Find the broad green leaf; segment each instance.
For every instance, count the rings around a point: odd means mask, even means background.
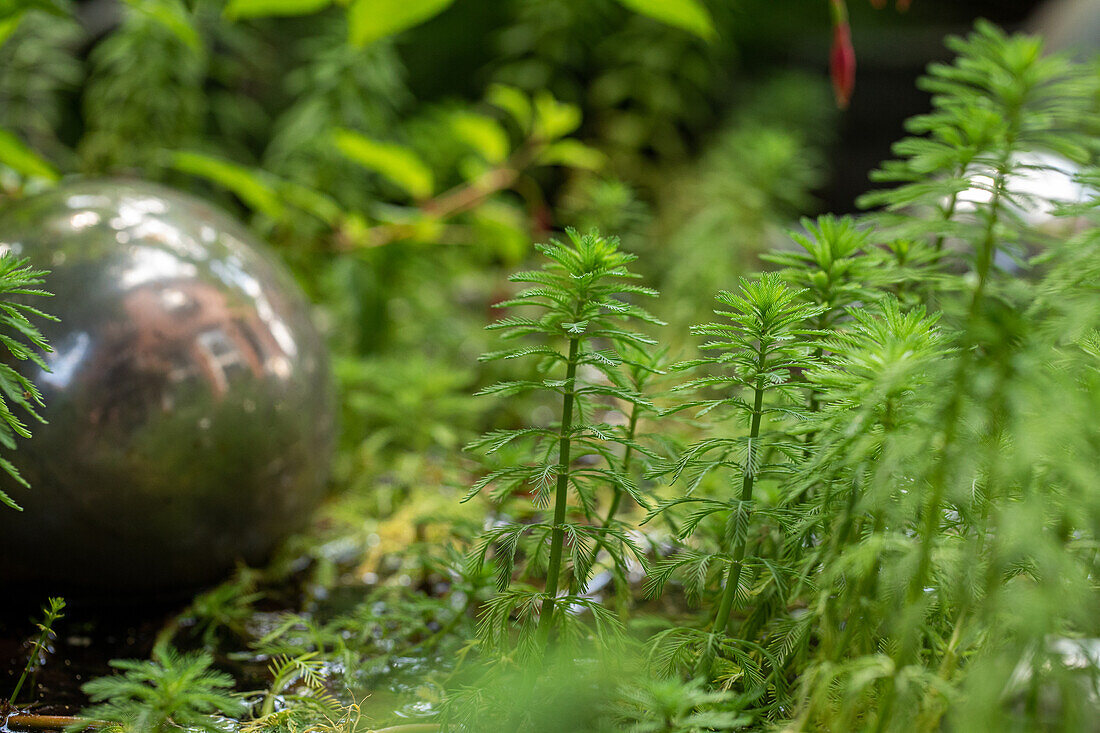
[[[474,225],[477,232],[476,241],[490,247],[510,264],[519,264],[530,248],[530,233],[527,226],[527,218],[523,210],[499,200],[490,200],[476,209],[473,216]]]
[[[333,132],[333,141],[336,146],[345,156],[362,166],[378,173],[405,190],[415,199],[423,199],[429,197],[434,189],[434,178],[431,169],[411,150],[398,144],[378,142],[353,131],[340,129]]]
[[[277,189],[280,199],[291,205],[316,217],[330,226],[335,226],[344,216],[344,212],[337,202],[329,196],[314,189],[291,181],[281,180],[278,184]]]
[[[21,11],[0,19],[0,47],[16,31],[24,16]]]
[[[349,40],[353,45],[364,46],[377,40],[402,31],[424,22],[439,14],[452,4],[455,0],[353,0],[348,9]]]
[[[533,115],[531,103],[528,97],[517,88],[501,84],[493,84],[489,89],[486,96],[486,102],[510,114],[524,131],[528,130],[531,124]]]
[[[534,98],[534,132],[544,140],[549,141],[558,139],[574,131],[581,124],[581,112],[579,108],[573,105],[556,100],[549,92],[541,92]]]
[[[606,155],[597,149],[586,145],[577,140],[571,139],[563,139],[555,142],[547,146],[538,157],[538,162],[545,165],[561,165],[579,169],[598,170],[606,163]]]
[[[457,170],[464,181],[475,181],[488,174],[493,170],[493,166],[488,163],[483,157],[471,155],[465,157],[458,161]]]
[[[40,11],[60,17],[71,17],[72,9],[66,0],[0,0],[0,22],[7,21],[13,18],[21,17],[30,11]]]
[[[443,222],[429,217],[422,217],[410,222],[406,236],[409,240],[427,243],[438,243],[443,235],[445,226]]]
[[[231,191],[250,207],[273,219],[279,219],[283,216],[284,208],[273,186],[263,179],[262,173],[242,165],[199,153],[182,151],[172,154],[171,166],[177,170],[207,179]]]
[[[28,147],[12,133],[6,130],[0,129],[0,163],[27,177],[35,177],[55,181],[61,177],[56,169],[51,164]]]
[[[618,0],[621,4],[638,13],[652,18],[666,24],[688,31],[708,40],[716,36],[716,31],[710,13],[700,0]]]
[[[224,10],[224,15],[229,19],[252,18],[276,16],[297,16],[315,13],[326,8],[331,5],[332,0],[229,0]]]
[[[496,120],[480,115],[464,111],[460,111],[453,114],[450,119],[451,127],[456,137],[480,154],[487,162],[495,164],[503,162],[510,151],[510,143],[507,133]]]
[[[193,23],[191,16],[185,7],[176,0],[127,0],[127,3],[134,12],[138,12],[156,21],[168,30],[195,53],[200,55],[204,53],[204,45],[200,36]]]

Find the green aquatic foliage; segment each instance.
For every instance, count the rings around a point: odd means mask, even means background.
[[[609,551],[615,571],[626,573],[630,555],[639,556],[641,551],[609,513],[606,522],[594,524],[601,490],[611,489],[615,505],[623,493],[645,507],[648,503],[613,451],[639,448],[629,436],[605,421],[607,400],[633,405],[646,403],[623,374],[624,365],[647,368],[633,356],[652,347],[652,339],[632,329],[632,322],[659,323],[633,300],[654,297],[656,292],[633,282],[638,278],[626,268],[636,258],[619,250],[617,239],[569,231],[567,243],[554,241],[537,247],[550,262],[540,270],[516,273],[509,279],[530,286],[499,305],[521,311],[488,326],[510,340],[534,338],[531,343],[483,355],[483,361],[534,359],[540,364],[541,379],[504,381],[483,390],[483,394],[512,395],[533,392],[560,397],[560,420],[549,424],[487,433],[468,447],[494,454],[517,442],[530,443],[526,461],[494,469],[471,487],[467,500],[488,489],[491,499],[501,503],[517,494],[530,493],[537,512],[532,522],[506,521],[488,530],[478,542],[470,561],[478,566],[492,559],[497,571],[498,594],[487,604],[481,623],[482,635],[496,646],[512,645],[512,616],[519,616],[520,643],[529,653],[547,645],[555,628],[564,634],[576,619],[570,607],[588,608],[600,632],[614,634],[615,619],[584,592],[601,548]],[[518,563],[527,566],[519,577],[544,578],[544,589],[512,581]]]
[[[790,435],[790,423],[804,418],[804,386],[799,375],[814,365],[811,354],[817,333],[807,326],[823,309],[802,302],[800,291],[789,288],[777,274],[769,273],[754,280],[742,279],[738,292],[719,292],[717,314],[726,320],[694,327],[693,334],[709,338],[700,348],[708,355],[677,365],[678,370],[696,370],[703,373],[675,389],[700,393],[667,411],[693,410],[697,418],[712,414],[745,423],[734,435],[705,438],[688,446],[666,472],[672,481],[685,480],[684,495],[662,502],[650,516],[673,511],[678,515],[679,539],[688,540],[699,532],[702,540],[653,565],[649,579],[650,592],[659,594],[674,574],[682,577],[689,600],[705,600],[710,608],[710,622],[704,629],[676,626],[660,633],[653,639],[652,659],[665,672],[685,671],[710,678],[730,677],[734,669],[762,683],[761,665],[754,655],[760,645],[753,638],[731,631],[734,610],[746,608],[754,595],[758,604],[765,601],[753,587],[761,575],[776,574],[776,582],[785,587],[784,571],[759,546],[769,538],[768,524],[776,520],[774,510],[753,493],[759,483],[780,481],[791,473],[803,454],[803,446]],[[696,493],[701,483],[713,472],[730,470],[731,479],[725,496]]]
[[[225,716],[239,716],[244,710],[244,703],[232,694],[233,678],[227,674],[211,669],[214,659],[207,653],[181,653],[169,647],[157,647],[149,661],[117,660],[110,662],[120,672],[114,676],[97,678],[85,684],[82,688],[93,704],[83,710],[82,720],[68,729],[74,731],[101,728],[105,722],[109,729],[125,733],[165,733],[183,728],[211,733],[221,733],[226,730]]]
[[[47,373],[49,368],[41,356],[42,352],[50,352],[51,348],[31,319],[57,320],[24,301],[28,297],[43,297],[52,295],[39,287],[45,282],[46,271],[32,268],[27,261],[6,253],[0,257],[0,341],[11,358],[18,361],[27,361]],[[16,450],[16,437],[26,439],[32,437],[28,426],[12,407],[17,407],[32,419],[42,421],[34,409],[43,404],[41,393],[31,380],[19,372],[9,362],[0,364],[0,442],[6,450]],[[14,465],[8,459],[0,458],[0,468],[19,484],[28,486]],[[8,494],[0,489],[0,502],[14,509],[21,509]]]
[[[635,733],[696,733],[745,730],[751,719],[737,712],[739,696],[729,691],[709,689],[702,680],[681,681],[675,678],[652,677],[630,653],[607,658],[577,657],[573,654],[550,653],[539,667],[537,678],[521,669],[496,667],[493,674],[479,678],[476,683],[458,688],[444,700],[441,714],[442,730],[493,733],[521,730],[533,733],[603,733],[614,730]]]
[[[932,112],[909,119],[907,129],[913,134],[893,146],[898,159],[885,163],[872,179],[897,185],[867,193],[861,200],[861,205],[880,208],[872,218],[888,238],[929,243],[937,252],[958,239],[972,244],[964,254],[979,277],[990,266],[993,242],[1008,256],[1023,257],[1021,234],[1028,224],[1020,215],[1042,199],[1021,194],[1012,179],[1063,169],[1067,163],[1086,164],[1097,149],[1088,118],[1093,114],[1097,80],[1090,66],[1071,63],[1059,55],[1044,55],[1040,37],[1006,34],[989,23],[980,22],[969,37],[948,39],[948,47],[959,56],[954,64],[932,64],[919,86],[932,94]],[[1040,158],[1037,154],[1054,155],[1061,159]]]
[[[51,640],[57,635],[52,626],[63,617],[63,611],[66,604],[63,598],[57,597],[48,599],[47,603],[42,610],[43,617],[41,622],[36,625],[40,633],[32,645],[27,662],[7,702],[8,706],[13,706],[17,700],[24,684],[29,676],[31,677],[31,688],[35,687],[33,673],[41,666],[43,653],[47,653]]]
[[[496,428],[471,444],[482,466],[447,451],[477,416],[445,396],[467,383],[466,372],[437,376],[449,357],[482,348],[439,286],[451,249],[419,253],[403,238],[338,267],[357,288],[393,277],[388,295],[418,286],[442,316],[430,328],[411,315],[403,338],[425,356],[345,364],[354,431],[379,429],[377,453],[392,453],[385,473],[363,472],[343,501],[347,536],[332,536],[332,512],[305,555],[318,561],[293,612],[248,616],[248,591],[216,592],[193,606],[194,632],[212,645],[241,642],[273,665],[246,730],[347,729],[359,724],[361,695],[396,677],[416,702],[416,724],[461,731],[855,731],[1088,730],[1097,717],[1097,528],[1100,524],[1096,455],[1100,454],[1100,195],[1068,207],[1013,187],[1023,174],[1095,163],[1096,75],[1060,56],[1045,56],[1038,41],[981,25],[966,39],[951,40],[957,61],[929,69],[934,111],[915,120],[882,180],[900,185],[868,195],[868,216],[809,219],[768,259],[779,271],[737,281],[727,276],[729,221],[758,250],[787,214],[804,209],[815,173],[802,156],[811,138],[796,127],[735,121],[717,143],[709,181],[725,208],[689,207],[687,234],[652,262],[694,311],[714,278],[723,284],[716,321],[695,327],[699,354],[670,369],[650,332],[672,339],[640,305],[655,294],[627,269],[636,265],[613,238],[576,234],[539,248],[546,265],[514,275],[518,294],[464,275],[494,302],[512,313],[489,326],[514,346],[487,354],[482,365],[507,379],[483,391],[500,397],[484,420]],[[507,140],[462,110],[452,128],[487,170],[550,131],[567,135],[580,121],[573,106],[498,85],[487,95]],[[343,145],[376,186],[407,215],[458,170],[430,164],[395,173],[394,161],[447,159],[454,149],[360,131]],[[372,513],[393,516],[425,496],[450,501],[451,484],[473,488],[440,537],[415,520],[397,542],[373,534]],[[593,206],[572,208],[576,218],[620,216],[642,241],[642,214],[627,191],[608,183]],[[118,699],[129,713],[164,708],[155,695],[139,699],[127,686]],[[614,591],[592,589],[597,571],[616,576]],[[655,393],[669,370],[683,380],[668,394]],[[395,394],[401,415],[369,403]],[[1058,215],[1066,236],[1051,237],[1045,224]],[[586,157],[569,143],[550,156]],[[1080,180],[1095,187],[1097,174],[1084,167]],[[495,378],[470,369],[469,383]],[[385,563],[371,548],[389,542]],[[1027,215],[1037,204],[1047,222]]]
[[[315,650],[294,656],[284,655],[275,657],[269,667],[272,682],[260,701],[257,720],[253,722],[253,726],[259,724],[259,729],[263,730],[261,721],[275,717],[277,699],[285,706],[294,706],[314,711],[314,715],[339,716],[340,704],[328,692],[325,686],[325,662]],[[302,691],[295,693],[296,687]]]
[[[767,253],[761,257],[765,261],[782,267],[781,274],[791,284],[801,289],[803,298],[821,308],[814,320],[814,326],[820,329],[832,328],[845,314],[846,308],[856,303],[876,300],[880,295],[880,290],[874,287],[878,262],[872,257],[876,250],[872,241],[872,231],[866,227],[861,227],[854,218],[824,215],[815,221],[805,217],[801,222],[802,231],[791,232],[790,237],[800,249]]]
[[[122,4],[123,19],[119,28],[94,48],[89,60],[90,70],[83,99],[87,130],[79,146],[83,170],[95,173],[137,167],[154,167],[160,164],[161,150],[192,145],[202,133],[207,110],[203,87],[207,71],[208,55],[188,7],[180,0],[145,0]]]
[[[1093,160],[1094,148],[1084,133],[1095,123],[1095,78],[1060,57],[1045,57],[1035,39],[1005,35],[982,23],[970,38],[951,42],[961,55],[953,66],[933,66],[928,86],[937,92],[934,113],[910,128],[924,134],[897,147],[908,158],[885,167],[886,175],[909,176],[900,187],[870,194],[866,201],[885,206],[862,223],[825,216],[793,237],[800,249],[771,254],[784,279],[803,288],[800,300],[812,309],[800,395],[790,394],[799,440],[788,443],[784,474],[757,482],[768,500],[769,527],[747,535],[769,551],[758,581],[742,589],[744,610],[732,641],[677,623],[656,635],[653,660],[689,676],[701,673],[698,660],[727,659],[715,682],[743,693],[742,708],[758,722],[783,720],[790,730],[966,730],[995,724],[1010,729],[1074,730],[1095,713],[1093,636],[1095,516],[1095,420],[1084,416],[1095,402],[1096,291],[1090,261],[1095,239],[1090,204],[1063,208],[1086,232],[1058,243],[1026,213],[1058,206],[1040,195],[1023,196],[1013,184],[1023,175]],[[717,579],[705,553],[690,545],[653,565],[652,585],[675,584],[690,599],[713,597]],[[721,487],[699,472],[691,503],[719,503]],[[754,438],[752,424],[728,437],[704,439],[703,446]],[[1061,155],[1058,165],[1028,156],[1036,151]],[[679,562],[692,567],[681,581],[672,570]],[[691,466],[692,447],[674,465]],[[1032,261],[1028,247],[1049,247]],[[699,622],[713,623],[713,604]]]
[[[263,593],[257,590],[258,572],[241,565],[235,577],[210,590],[200,593],[194,597],[189,607],[181,613],[158,634],[157,643],[163,645],[175,643],[177,635],[186,633],[187,637],[200,639],[203,647],[209,649],[215,648],[220,637],[225,636],[244,637],[247,623],[255,612],[255,604],[263,598]]]
[[[637,682],[623,684],[619,697],[613,701],[614,719],[617,729],[634,733],[693,733],[744,730],[751,721],[749,716],[739,713],[735,696],[727,690],[710,690],[702,679],[697,678],[684,682],[675,678],[647,678],[641,675]]]
[[[936,110],[910,127],[926,135],[898,145],[905,159],[883,169],[902,186],[867,197],[887,208],[873,217],[883,237],[917,242],[937,252],[937,273],[920,284],[927,311],[887,299],[865,314],[851,309],[852,323],[826,340],[827,365],[810,376],[822,391],[817,454],[804,473],[810,532],[795,533],[795,545],[809,551],[799,588],[812,588],[804,617],[814,630],[803,647],[806,656],[797,726],[908,730],[988,726],[1072,730],[1088,711],[1069,657],[1059,651],[1073,638],[1097,633],[1086,609],[1096,600],[1090,553],[1095,502],[1089,498],[1096,471],[1081,462],[1095,436],[1094,424],[1079,413],[1091,403],[1089,357],[1061,327],[1071,321],[1078,339],[1096,324],[1086,282],[1067,276],[1057,262],[1070,251],[1083,255],[1089,237],[1053,248],[1037,261],[1029,261],[1025,245],[1050,241],[1022,212],[1030,205],[1012,185],[1019,175],[1048,167],[1024,154],[1051,151],[1077,163],[1090,161],[1092,145],[1082,133],[1094,118],[1094,79],[1062,58],[1043,56],[1037,39],[1004,35],[984,23],[968,39],[951,42],[961,56],[953,66],[933,66],[928,82]],[[1027,277],[1016,277],[1007,265],[1014,260]]]

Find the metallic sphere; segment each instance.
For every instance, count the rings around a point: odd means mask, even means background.
[[[20,366],[44,392],[46,425],[32,424],[33,437],[8,454],[32,488],[6,483],[3,488],[25,509],[22,513],[0,508],[0,580],[95,592],[173,590],[218,580],[238,561],[259,562],[285,534],[303,526],[324,492],[333,442],[334,409],[326,348],[310,321],[308,303],[286,270],[237,221],[198,198],[145,182],[91,180],[68,184],[0,210],[0,246],[52,271],[45,287],[57,295],[33,303],[61,320],[39,324],[54,348],[46,373],[24,362]]]

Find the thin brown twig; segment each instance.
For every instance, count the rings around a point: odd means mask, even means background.
[[[475,208],[491,196],[514,186],[520,179],[522,171],[531,165],[543,145],[541,141],[532,138],[514,152],[508,160],[471,181],[456,186],[416,205],[424,219],[441,222]],[[356,237],[345,231],[338,231],[335,240],[337,250],[344,251],[381,246],[414,236],[418,229],[419,221],[377,224]]]
[[[78,723],[86,723],[91,727],[99,728],[108,725],[101,721],[88,721],[84,719],[72,716],[54,715],[40,715],[28,713],[19,713],[8,716],[4,721],[6,726],[14,730],[20,729],[29,730],[61,730]]]
[[[474,181],[457,186],[421,204],[418,208],[424,219],[441,222],[472,209],[491,196],[512,186],[519,177],[519,171],[511,167],[503,167],[489,171]],[[381,246],[414,236],[419,229],[419,221],[377,224],[356,237],[345,231],[338,231],[336,241],[337,249],[343,251]]]

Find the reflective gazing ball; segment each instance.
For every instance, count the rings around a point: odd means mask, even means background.
[[[1004,204],[1030,227],[1053,235],[1070,233],[1082,223],[1070,217],[1058,216],[1056,212],[1060,206],[1085,203],[1095,194],[1094,190],[1080,181],[1081,166],[1058,155],[1042,152],[1024,152],[1013,156],[1014,173],[1006,178],[1005,187],[1014,196]],[[971,173],[972,187],[959,193],[957,200],[957,210],[961,212],[973,211],[980,206],[988,204],[992,199],[991,187],[995,184],[995,173],[992,169],[984,170],[979,168]]]
[[[47,357],[50,373],[23,362],[19,366],[44,392],[46,425],[32,424],[33,437],[6,454],[32,486],[3,485],[25,511],[0,511],[0,580],[80,590],[169,590],[215,581],[240,561],[259,562],[285,534],[302,526],[323,494],[333,443],[334,409],[326,350],[309,317],[309,305],[287,271],[238,222],[200,199],[145,182],[91,180],[66,185],[0,209],[0,248],[31,259],[33,265],[51,270],[45,287],[56,295],[33,303],[61,320],[39,324],[55,350]]]

